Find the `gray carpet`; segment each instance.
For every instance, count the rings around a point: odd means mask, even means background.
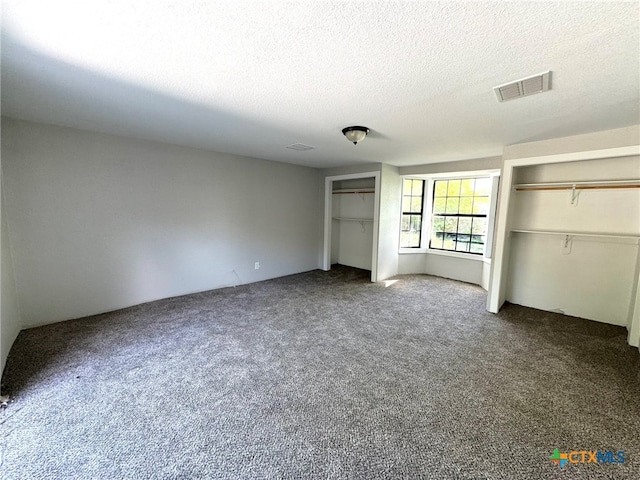
[[[640,361],[638,350],[626,345],[626,329],[507,304],[499,316],[485,312],[486,293],[478,287],[430,276],[399,276],[394,285],[370,284],[367,272],[339,266],[329,272],[315,271],[259,283],[154,302],[107,314],[21,331],[9,357],[2,383],[11,400],[1,414],[1,476],[6,479],[222,478],[227,479],[437,479],[640,478]],[[567,453],[573,450],[625,451],[625,464],[567,464],[561,469],[548,459],[555,448]]]

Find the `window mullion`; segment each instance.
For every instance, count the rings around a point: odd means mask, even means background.
[[[423,198],[422,230],[421,235],[421,247],[428,248],[431,236],[431,230],[433,215],[433,205],[434,185],[435,183],[433,179],[427,179],[425,183]]]

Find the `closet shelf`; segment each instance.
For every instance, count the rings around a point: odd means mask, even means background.
[[[361,189],[344,189],[334,190],[333,189],[332,194],[360,194],[375,193],[375,190],[370,188],[363,188]]]
[[[619,234],[595,232],[568,232],[556,231],[538,230],[516,229],[512,229],[511,232],[514,233],[535,234],[552,235],[568,237],[580,237],[599,238],[622,239],[640,240],[640,235],[628,234]]]
[[[367,222],[374,222],[373,218],[359,218],[341,217],[331,217],[335,220],[344,221],[348,221]]]
[[[639,188],[640,188],[640,180],[636,179],[632,180],[621,180],[599,181],[586,181],[564,182],[515,184],[513,187],[516,191],[551,190],[574,190],[597,189]]]

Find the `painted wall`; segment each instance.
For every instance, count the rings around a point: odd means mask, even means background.
[[[488,280],[488,264],[481,257],[465,258],[434,253],[403,253],[399,255],[399,263],[398,270],[400,274],[424,274],[433,275],[479,285],[486,289],[486,283]]]
[[[380,193],[380,210],[379,233],[378,264],[378,281],[383,280],[398,274],[398,256],[401,214],[402,178],[399,173],[397,168],[389,165],[383,165],[381,170]]]
[[[4,202],[2,200],[2,193],[0,192],[1,237],[0,242],[1,251],[0,264],[1,275],[0,282],[0,367],[0,377],[5,366],[6,360],[12,345],[16,338],[21,328],[20,312],[18,308],[17,297],[15,286],[13,264],[11,256],[5,208]]]
[[[318,227],[320,176],[316,169],[34,123],[5,119],[2,125],[3,172],[5,176],[5,197],[11,245],[13,250],[17,292],[24,327],[108,311],[156,299],[267,279],[317,268],[320,232]],[[260,262],[261,269],[254,271],[254,262]]]
[[[368,172],[378,172],[382,169],[382,164],[378,163],[367,163],[365,164],[361,164],[349,166],[341,167],[336,167],[324,169],[320,170],[322,177],[346,175],[357,174]]]
[[[513,159],[578,152],[637,145],[640,143],[640,125],[637,125],[618,129],[609,130],[574,136],[557,138],[543,141],[534,142],[511,145],[504,147],[502,156],[503,160],[508,160]]]
[[[499,170],[502,165],[502,157],[489,157],[485,158],[473,159],[451,162],[434,163],[412,166],[400,167],[399,170],[400,175],[420,175],[437,174],[457,172],[469,172],[491,170]]]

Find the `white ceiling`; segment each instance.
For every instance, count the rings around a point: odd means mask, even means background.
[[[94,1],[2,0],[2,114],[12,117],[318,167],[380,162],[401,166],[500,155],[505,145],[640,124],[640,10],[638,2],[408,2],[310,1],[303,2],[114,0]],[[552,91],[498,104],[492,87],[551,69]],[[356,146],[347,142],[340,130],[348,125],[366,125],[372,130],[368,138]],[[293,142],[315,146],[313,150],[301,152],[284,148]]]

